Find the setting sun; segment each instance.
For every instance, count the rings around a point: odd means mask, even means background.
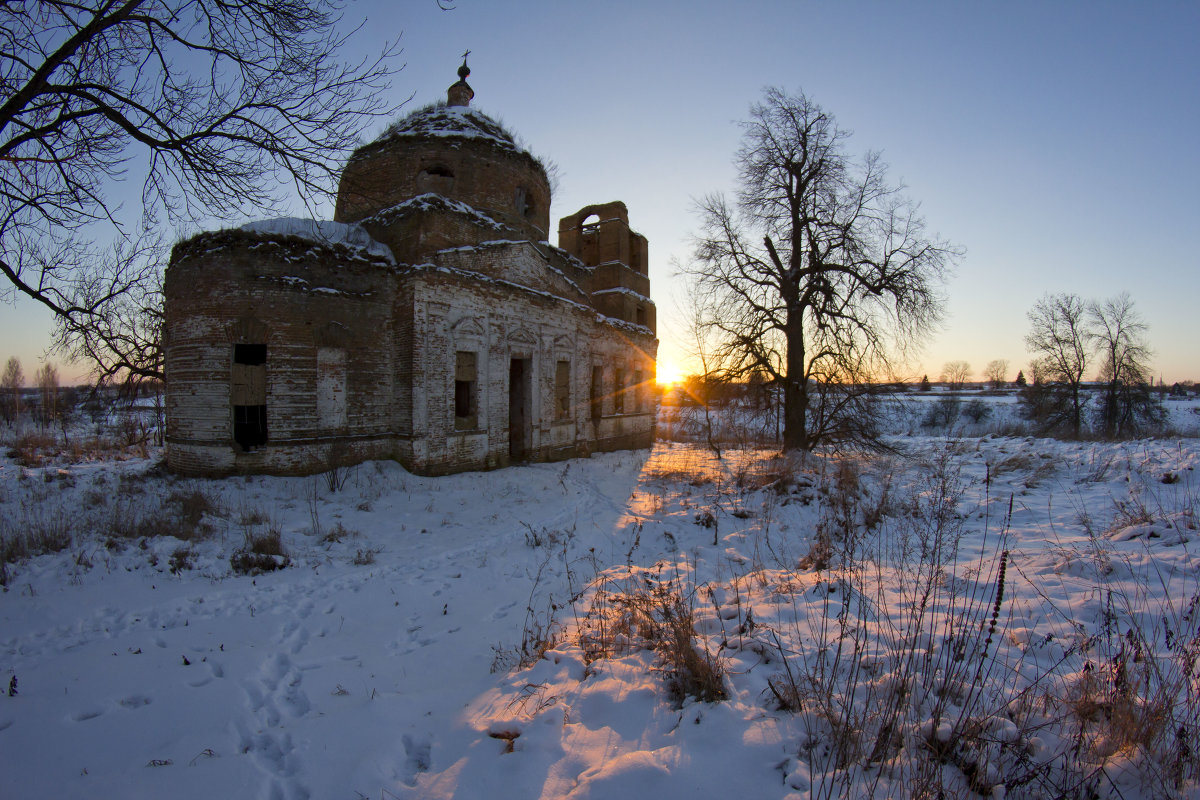
[[[675,362],[667,360],[659,360],[657,364],[656,381],[661,386],[668,387],[679,383],[684,377],[682,369]]]

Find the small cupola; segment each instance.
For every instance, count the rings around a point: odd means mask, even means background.
[[[470,50],[463,54],[463,62],[457,72],[460,79],[447,90],[447,106],[457,106],[468,107],[474,95],[472,88],[467,84],[466,79],[471,73],[466,60]]]

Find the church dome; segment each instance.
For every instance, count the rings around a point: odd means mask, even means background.
[[[499,123],[477,109],[466,106],[455,106],[439,102],[417,110],[391,124],[377,139],[376,143],[396,137],[454,137],[466,139],[481,139],[501,148],[516,151],[522,151],[512,134]]]
[[[475,93],[465,81],[466,67],[459,69],[460,80],[449,88],[447,101],[424,106],[395,121],[374,141],[357,149],[347,163],[339,187],[335,217],[340,222],[362,222],[372,230],[372,220],[394,219],[399,210],[410,205],[465,204],[494,226],[505,226],[536,242],[548,239],[550,196],[549,182],[544,165],[519,144],[513,135],[496,120],[469,105]],[[399,243],[385,242],[397,249]]]

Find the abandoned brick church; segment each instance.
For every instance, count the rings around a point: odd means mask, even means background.
[[[619,202],[590,206],[560,220],[557,248],[548,243],[551,198],[546,169],[494,120],[474,109],[465,61],[445,103],[417,110],[353,153],[341,178],[333,222],[274,220],[198,235],[176,245],[164,280],[168,467],[191,476],[242,473],[308,474],[372,459],[396,459],[415,474],[440,474],[651,445],[654,430],[655,308],[650,298],[646,239],[630,229],[625,205]]]

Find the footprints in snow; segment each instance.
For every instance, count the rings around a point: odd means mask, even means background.
[[[119,700],[119,705],[128,709],[136,709],[150,704],[152,699],[143,695],[133,695]]]
[[[250,754],[266,779],[263,796],[272,800],[305,800],[309,794],[296,776],[299,766],[290,733],[281,727],[290,719],[296,719],[308,714],[312,707],[310,699],[302,687],[303,669],[292,660],[308,643],[310,635],[308,629],[295,620],[289,620],[281,629],[276,641],[278,649],[263,661],[258,676],[247,681],[244,686],[250,719],[234,722],[234,728],[239,752]],[[306,600],[296,611],[300,619],[308,618],[314,603]]]
[[[125,709],[134,710],[144,707],[152,703],[152,698],[144,695],[134,694],[116,701],[117,705]],[[93,706],[71,713],[69,717],[73,722],[85,722],[102,716],[105,712],[105,708]]]
[[[507,617],[510,610],[517,605],[517,601],[513,601],[497,608],[489,617],[489,621],[495,621]]]
[[[416,786],[416,778],[418,774],[428,771],[432,765],[431,756],[432,741],[427,737],[418,738],[405,734],[402,739],[406,757],[401,778],[402,782],[411,787]]]
[[[76,722],[84,722],[99,717],[104,713],[103,709],[91,708],[75,712],[71,715],[71,719]]]
[[[188,685],[193,688],[201,688],[211,683],[214,678],[220,679],[224,677],[224,671],[219,663],[206,661],[201,664],[208,667],[208,675],[203,675],[188,681]]]

